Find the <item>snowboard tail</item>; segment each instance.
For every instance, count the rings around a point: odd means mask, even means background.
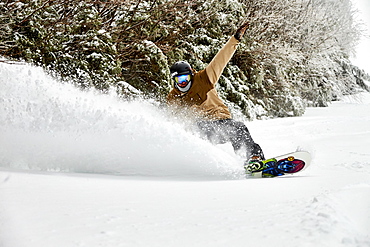
[[[305,168],[309,165],[311,160],[311,155],[307,152],[302,151],[298,152],[295,152],[269,159],[262,161],[255,162],[250,164],[246,164],[244,167],[246,171],[246,174],[250,175],[254,177],[273,177],[282,176],[286,174],[291,174],[299,172]]]

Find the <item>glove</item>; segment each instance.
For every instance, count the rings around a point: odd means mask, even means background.
[[[249,26],[249,22],[245,22],[242,26],[239,27],[234,35],[235,38],[240,42],[246,30]]]

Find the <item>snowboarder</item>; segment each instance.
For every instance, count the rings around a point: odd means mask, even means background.
[[[265,159],[263,152],[259,145],[254,142],[247,128],[244,123],[233,120],[230,112],[228,108],[219,97],[215,89],[215,85],[219,79],[226,65],[232,57],[248,26],[248,22],[241,26],[216,55],[204,70],[198,72],[193,69],[190,64],[184,61],[177,62],[170,67],[171,75],[174,81],[174,87],[167,96],[167,103],[175,108],[180,109],[183,113],[184,111],[191,112],[196,118],[197,126],[202,134],[206,136],[213,144],[220,144],[230,141],[236,153],[243,156],[246,155],[247,163]]]

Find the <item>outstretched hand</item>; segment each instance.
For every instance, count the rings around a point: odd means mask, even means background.
[[[245,22],[242,26],[239,27],[234,35],[234,36],[238,41],[242,41],[241,40],[246,30],[249,26],[249,22]]]

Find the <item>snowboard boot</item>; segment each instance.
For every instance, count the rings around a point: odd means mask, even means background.
[[[251,173],[255,171],[258,171],[263,169],[263,158],[258,155],[252,155],[249,159],[244,162],[244,168],[246,171],[247,172]]]
[[[276,159],[269,159],[267,160],[257,160],[253,162],[249,163],[245,163],[244,168],[247,174],[251,174],[253,173],[265,171],[267,169],[274,167],[274,166],[276,163]]]

